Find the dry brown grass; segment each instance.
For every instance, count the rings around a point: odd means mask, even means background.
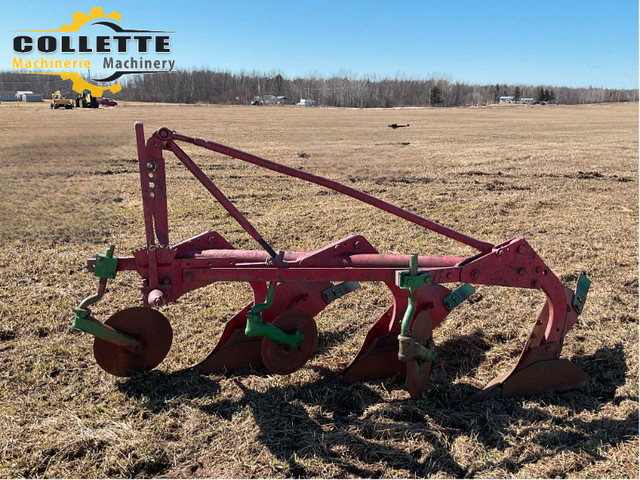
[[[95,110],[54,111],[38,107],[0,106],[0,430],[0,477],[531,477],[638,478],[638,105],[565,106],[480,109],[365,110],[221,107],[135,106]],[[96,280],[84,270],[85,259],[113,244],[121,256],[144,243],[133,122],[144,121],[147,134],[162,126],[213,140],[341,181],[479,238],[496,243],[517,236],[526,238],[563,281],[573,287],[578,274],[585,271],[593,282],[584,314],[568,336],[563,354],[592,375],[586,390],[484,402],[453,411],[456,404],[515,361],[543,300],[537,294],[510,289],[479,288],[475,304],[461,306],[434,332],[439,354],[425,397],[412,402],[398,382],[372,382],[346,386],[318,382],[349,364],[371,324],[392,300],[388,292],[372,283],[330,306],[317,318],[321,334],[318,352],[305,368],[286,378],[253,372],[235,376],[171,374],[204,358],[216,343],[225,321],[252,297],[246,285],[222,284],[195,291],[163,309],[175,329],[173,349],[157,371],[124,381],[102,372],[92,358],[90,337],[73,330],[71,308],[96,289]],[[312,250],[352,233],[362,233],[380,252],[470,255],[472,251],[341,196],[205,152],[186,148],[276,249]],[[173,159],[169,163],[171,235],[174,242],[214,228],[240,248],[256,247]],[[94,312],[103,320],[119,309],[139,304],[137,273],[120,273]],[[410,122],[411,127],[394,131],[385,125]]]

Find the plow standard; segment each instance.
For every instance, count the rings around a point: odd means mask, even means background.
[[[432,333],[450,313],[474,292],[474,285],[489,285],[541,290],[547,299],[515,365],[474,395],[471,400],[566,390],[586,386],[590,377],[572,361],[560,358],[565,336],[583,310],[590,282],[586,276],[580,276],[575,291],[565,287],[526,241],[517,237],[497,245],[480,241],[343,184],[228,147],[161,128],[146,141],[142,123],[135,123],[143,204],[146,244],[128,257],[113,257],[114,247],[88,261],[88,267],[99,279],[98,294],[84,299],[75,310],[74,327],[95,336],[94,355],[101,368],[116,376],[127,376],[155,368],[166,356],[172,344],[172,330],[168,319],[156,309],[194,290],[218,281],[249,282],[255,298],[228,321],[218,344],[204,361],[192,368],[201,373],[232,372],[250,367],[267,369],[274,374],[290,374],[303,366],[313,355],[318,336],[314,317],[332,302],[358,288],[365,281],[385,282],[393,296],[393,305],[375,322],[353,362],[340,374],[345,383],[405,376],[407,389],[413,399],[422,394],[428,382],[431,365],[437,355]],[[362,235],[352,235],[313,252],[277,252],[181,148],[179,142],[188,143],[339,192],[478,250],[472,257],[446,257],[380,254]],[[238,250],[214,230],[172,245],[169,239],[164,151],[171,151],[261,248],[254,250]],[[102,323],[93,317],[89,307],[104,297],[107,281],[123,270],[136,270],[142,278],[143,306],[124,309]]]

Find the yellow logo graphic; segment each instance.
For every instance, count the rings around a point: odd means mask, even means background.
[[[21,71],[15,73],[27,73],[37,75],[57,75],[64,80],[71,80],[73,84],[72,89],[79,93],[89,90],[94,97],[102,97],[105,90],[110,90],[113,94],[123,89],[120,83],[104,87],[96,85],[85,79],[77,72],[63,70],[79,68],[91,69],[91,62],[86,57],[103,60],[102,67],[108,71],[114,69],[112,74],[104,78],[93,78],[98,82],[109,82],[127,74],[160,73],[172,71],[176,60],[150,60],[145,56],[149,51],[150,46],[155,48],[155,54],[170,53],[170,37],[161,34],[175,33],[157,30],[124,29],[113,21],[120,22],[122,15],[114,10],[107,15],[100,7],[93,7],[88,14],[79,11],[73,14],[71,24],[63,24],[60,28],[45,30],[21,30],[22,33],[70,33],[77,32],[83,27],[94,20],[103,19],[91,25],[101,25],[112,29],[116,34],[111,36],[97,35],[93,37],[89,35],[19,35],[13,38],[14,51],[27,55],[36,51],[46,55],[57,53],[59,47],[62,54],[75,53],[88,53],[83,60],[80,56],[76,61],[42,56],[38,60],[19,56],[13,58],[13,68]],[[130,45],[136,46],[139,56],[127,58],[103,56],[112,53],[136,53],[129,51]]]
[[[90,83],[86,80],[77,72],[20,72],[25,73],[45,75],[56,75],[60,76],[62,80],[72,80],[72,90],[78,93],[81,93],[85,90],[89,90],[94,97],[102,97],[105,90],[109,90],[113,93],[117,93],[122,89],[122,85],[118,83],[110,86],[104,87],[97,86]]]
[[[84,25],[92,20],[100,18],[110,18],[120,22],[122,15],[114,10],[110,14],[106,15],[101,7],[93,7],[89,14],[84,14],[81,10],[72,15],[73,21],[70,25],[64,24],[58,29],[52,30],[25,30],[25,32],[77,32]]]
[[[85,90],[89,90],[94,97],[102,97],[105,90],[109,90],[113,93],[116,93],[122,89],[122,85],[119,83],[106,87],[102,87],[94,85],[83,79],[79,73],[75,72],[28,72],[33,74],[58,75],[64,80],[72,80],[72,90],[80,94]],[[89,14],[84,14],[81,10],[72,15],[73,21],[70,25],[64,24],[58,29],[52,30],[28,30],[25,32],[77,32],[84,25],[92,20],[100,18],[110,18],[120,22],[122,15],[114,10],[110,14],[106,15],[101,7],[93,7]]]

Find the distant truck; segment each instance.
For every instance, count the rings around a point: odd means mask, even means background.
[[[301,99],[299,103],[297,103],[297,106],[301,106],[308,107],[313,106],[316,104],[315,100],[309,99]]]
[[[104,97],[103,97],[99,99],[98,102],[100,105],[109,106],[117,106],[117,101],[114,100],[110,98]]]

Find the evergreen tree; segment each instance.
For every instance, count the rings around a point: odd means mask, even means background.
[[[514,102],[518,102],[521,98],[522,96],[520,88],[517,86],[516,85],[513,96],[513,100]]]
[[[545,96],[544,88],[541,86],[540,86],[538,91],[536,100],[539,102],[541,102],[546,101]]]
[[[439,104],[443,102],[442,97],[442,90],[436,85],[435,85],[431,88],[430,93],[430,98],[429,102],[431,105],[435,105]]]

